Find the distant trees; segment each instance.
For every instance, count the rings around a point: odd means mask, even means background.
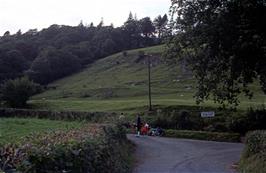
[[[31,79],[41,84],[45,84],[52,81],[57,79],[75,72],[81,68],[81,65],[80,61],[77,56],[73,55],[73,54],[66,50],[58,50],[53,47],[49,47],[40,52],[38,56],[33,62],[30,69],[27,73]]]
[[[12,50],[2,51],[0,49],[0,81],[3,80],[18,77],[22,72],[28,68],[29,64],[30,63],[26,60],[21,52],[17,50]]]
[[[30,97],[31,96],[39,92],[40,92],[40,85],[34,83],[27,78],[25,77],[21,78],[18,78],[13,80],[9,80],[4,83],[1,85],[0,86],[0,102],[1,100],[5,102],[6,102],[6,104],[12,107],[17,107],[21,108],[26,106],[26,103],[27,101]]]
[[[154,24],[156,31],[157,34],[158,32],[158,38],[160,39],[166,36],[167,34],[167,30],[168,18],[166,14],[162,17],[160,14],[157,18],[154,19]]]
[[[140,28],[139,22],[138,20],[133,18],[132,13],[130,13],[128,18],[127,20],[122,27],[123,28],[122,32],[124,32],[124,37],[127,41],[127,47],[132,48],[136,47],[137,45],[141,45],[141,38],[142,40],[140,33],[141,33]]]
[[[10,31],[6,31],[3,36],[5,37],[10,36]]]
[[[113,25],[105,26],[102,20],[99,25],[95,26],[91,23],[88,27],[81,22],[78,26],[53,25],[40,31],[36,29],[31,29],[25,33],[23,33],[19,30],[16,34],[12,35],[7,31],[4,36],[0,37],[0,83],[7,79],[13,79],[27,74],[31,79],[42,84],[46,84],[52,81],[70,74],[80,69],[84,66],[108,55],[124,50],[150,46],[160,43],[160,38],[156,38],[155,29],[155,25],[148,16],[139,20],[130,13],[126,22],[120,27],[114,28]]]
[[[153,36],[154,32],[155,32],[155,28],[150,18],[148,17],[144,17],[146,18],[142,18],[139,22],[140,26],[140,30],[141,32],[145,37],[145,38]]]

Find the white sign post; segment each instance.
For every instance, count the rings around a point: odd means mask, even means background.
[[[215,112],[213,111],[209,112],[201,112],[201,117],[204,118],[214,117],[215,116]]]

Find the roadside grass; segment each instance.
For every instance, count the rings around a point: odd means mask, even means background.
[[[260,130],[258,131],[253,131],[247,134],[245,142],[246,145],[245,146],[243,153],[242,153],[239,167],[239,171],[242,173],[265,173],[266,171],[266,131]]]
[[[84,111],[88,111],[92,112],[96,111],[105,112],[117,112],[132,113],[143,112],[148,109],[148,99],[139,97],[140,98],[129,98],[111,99],[101,100],[79,99],[78,98],[66,99],[32,100],[29,102],[33,108],[38,109],[61,110]],[[182,107],[183,106],[187,108],[192,107],[198,107],[199,109],[202,107],[207,107],[211,109],[216,109],[220,106],[212,102],[213,101],[208,101],[204,104],[196,105],[195,101],[192,97],[191,99],[187,98],[182,99],[182,98],[167,98],[152,98],[152,105],[158,108],[168,106],[178,106]],[[250,107],[255,107],[253,108],[260,107],[264,102],[254,101],[242,101],[238,109],[242,111],[242,110],[246,110]]]
[[[179,138],[193,139],[202,140],[214,141],[221,142],[240,142],[240,134],[234,133],[215,132],[198,131],[184,130],[176,130],[168,129],[170,130],[165,130],[165,135],[166,137]]]
[[[19,142],[22,138],[33,133],[39,133],[52,131],[60,129],[67,130],[67,129],[78,128],[84,125],[84,123],[80,122],[74,122],[56,121],[41,119],[32,119],[12,118],[0,118],[0,146],[1,144],[10,143],[15,143]]]
[[[241,160],[241,165],[240,172],[243,173],[265,173],[266,171],[266,158],[265,160],[266,155],[261,154],[257,154],[252,156],[251,156],[247,158]]]

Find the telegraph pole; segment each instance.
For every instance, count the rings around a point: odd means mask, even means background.
[[[151,96],[151,79],[150,64],[150,59],[151,55],[147,55],[148,57],[148,90],[149,94],[148,92],[149,98],[149,111],[152,111]]]

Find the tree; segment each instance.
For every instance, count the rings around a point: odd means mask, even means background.
[[[132,12],[130,11],[127,21],[133,21],[134,20]]]
[[[126,22],[125,21],[123,28],[124,26],[124,29],[128,35],[129,36],[136,36],[140,35],[140,26],[138,21],[134,19],[132,13],[130,12],[129,16]]]
[[[161,39],[163,35],[166,35],[164,34],[166,31],[166,26],[168,22],[168,18],[166,14],[162,17],[160,14],[157,18],[154,19],[154,24],[156,31],[158,34],[158,38],[159,38]]]
[[[234,0],[230,1],[218,0],[208,0],[204,1],[198,0],[180,0],[176,1],[172,0],[172,6],[171,8],[174,25],[172,29],[178,34],[169,41],[167,54],[168,58],[175,61],[175,57],[187,59],[194,74],[197,80],[197,90],[196,95],[197,104],[210,98],[223,105],[230,105],[234,107],[239,104],[239,94],[244,93],[249,97],[253,96],[248,85],[259,79],[262,89],[266,94],[266,37],[266,25],[264,25],[266,14],[266,6],[265,1],[257,0]]]
[[[140,25],[140,29],[142,34],[147,38],[147,37],[151,37],[155,31],[155,27],[154,27],[152,22],[150,18],[148,17],[146,17],[144,18],[139,21]]]
[[[141,36],[141,31],[139,21],[135,20],[133,17],[132,13],[130,12],[128,19],[124,24],[123,26],[123,30],[125,34],[124,33],[125,44],[127,44],[127,47],[130,48],[136,48],[140,44]]]
[[[116,46],[115,42],[111,39],[106,39],[102,45],[102,50],[105,52],[102,52],[103,56],[107,56],[109,54],[115,53],[116,51]]]
[[[86,65],[115,52],[149,46],[156,44],[157,39],[145,38],[141,30],[140,23],[131,13],[123,26],[119,27],[109,26],[105,26],[102,20],[98,26],[92,24],[88,26],[83,25],[82,20],[78,26],[70,26],[53,24],[51,26],[40,31],[36,29],[31,29],[27,32],[23,34],[20,30],[15,34],[11,35],[10,32],[6,32],[4,36],[0,37],[0,83],[7,79],[13,79],[24,75],[25,71],[28,73],[31,78],[44,84],[65,76],[78,70],[79,70]],[[53,47],[53,51],[51,50],[48,51],[49,47]],[[145,35],[149,35],[149,32],[145,32]],[[45,55],[46,51],[50,52]]]
[[[21,29],[19,29],[15,35],[18,37],[20,37],[22,34]]]
[[[9,80],[0,86],[0,98],[7,104],[12,107],[19,107],[17,108],[25,107],[26,105],[27,100],[33,95],[39,92],[40,92],[40,86],[37,84],[31,81],[26,77],[22,77],[24,78],[18,78],[13,80]]]
[[[24,57],[20,51],[16,50],[10,50],[1,54],[0,52],[0,82],[1,82],[6,79],[15,78],[21,75],[22,72],[28,68],[28,62]]]
[[[10,31],[6,31],[3,36],[6,37],[10,36]]]
[[[25,59],[21,52],[17,50],[11,50],[6,53],[6,57],[5,58],[6,64],[11,70],[12,71],[17,72],[21,72],[27,68],[28,67],[28,63]]]
[[[52,47],[47,47],[49,48],[44,49],[33,62],[31,67],[29,71],[27,73],[30,77],[32,79],[36,82],[40,83],[41,84],[45,84],[52,81],[62,77],[70,74],[80,69],[81,67],[80,60],[75,56],[71,53],[66,50],[58,50]]]
[[[97,28],[99,28],[103,27],[104,23],[103,19],[102,17],[100,22],[97,26]]]

